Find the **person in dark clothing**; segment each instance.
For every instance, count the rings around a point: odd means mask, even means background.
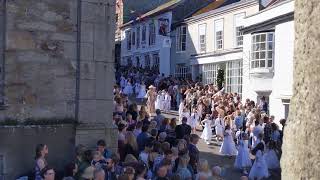
[[[149,126],[148,125],[144,125],[142,128],[142,132],[138,135],[137,140],[139,152],[143,151],[146,143],[150,136],[148,132],[147,132],[149,128]]]
[[[197,165],[199,161],[199,153],[200,153],[197,147],[197,144],[200,138],[197,134],[192,134],[190,137],[190,142],[188,146],[189,153],[190,159],[189,163],[191,166],[195,174],[197,173]]]
[[[176,134],[176,138],[178,139],[182,139],[187,135],[189,136],[191,133],[191,126],[187,124],[187,119],[188,118],[184,117],[182,119],[182,124],[181,124],[177,126],[176,126],[175,130]]]
[[[127,112],[126,115],[129,114],[131,114],[133,120],[136,121],[138,116],[137,105],[135,104],[131,104],[129,107]]]
[[[107,158],[106,161],[106,166],[107,164],[105,171],[105,179],[108,180],[116,180],[117,178],[115,170],[115,164],[111,158]]]

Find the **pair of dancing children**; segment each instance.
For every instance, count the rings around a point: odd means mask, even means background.
[[[268,145],[270,146],[267,149],[262,141],[254,147],[253,147],[251,152],[255,157],[253,164],[249,154],[248,138],[248,134],[240,129],[236,132],[237,148],[234,140],[233,133],[229,125],[224,126],[224,122],[222,118],[218,117],[215,121],[214,125],[216,133],[216,137],[218,142],[222,139],[222,143],[219,152],[223,155],[230,156],[236,156],[234,167],[241,170],[244,175],[248,175],[248,171],[250,168],[249,179],[261,179],[269,177],[269,173],[268,169],[276,169],[280,168],[280,164],[278,156],[275,149],[275,144],[272,140]],[[211,129],[212,121],[210,115],[206,115],[206,118],[201,122],[204,128],[201,138],[208,144],[210,144],[212,136],[212,127]]]

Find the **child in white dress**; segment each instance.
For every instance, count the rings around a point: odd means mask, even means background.
[[[164,110],[165,112],[169,112],[171,108],[171,97],[169,93],[167,92],[166,91],[165,97],[165,101]]]
[[[123,91],[123,93],[129,96],[131,96],[133,93],[133,86],[132,86],[130,81],[129,80],[125,87]]]
[[[248,168],[252,166],[252,163],[249,155],[248,142],[248,135],[244,132],[240,132],[239,136],[237,137],[238,141],[238,154],[235,161],[234,166],[234,167],[238,169],[243,170],[243,174],[247,175],[248,174],[247,169]]]
[[[223,140],[224,135],[224,131],[223,133],[225,127],[224,120],[223,121],[223,117],[219,112],[218,117],[215,121],[214,127],[215,126],[216,139],[218,143]]]
[[[198,122],[199,118],[199,114],[197,112],[196,108],[193,108],[190,118],[188,122],[188,125],[190,125],[192,129],[192,133],[196,133],[196,126]]]
[[[160,95],[160,110],[163,111],[164,111],[165,103],[165,91],[162,91]]]
[[[179,111],[179,120],[181,123],[182,118],[182,114],[184,109],[184,100],[180,102],[179,108],[178,113]]]
[[[269,176],[269,174],[267,164],[263,155],[264,149],[264,145],[263,143],[259,143],[253,151],[252,149],[252,154],[255,155],[255,160],[253,165],[250,171],[249,175],[249,179],[256,179],[260,180],[264,178],[268,178]]]
[[[274,141],[270,141],[268,145],[268,147],[264,154],[264,158],[266,162],[268,169],[279,169],[280,167],[280,162],[276,152],[275,147],[276,145]]]
[[[238,153],[236,148],[235,145],[232,134],[232,132],[229,125],[227,125],[225,129],[223,142],[222,144],[219,152],[224,155],[230,156],[234,156]]]
[[[187,123],[189,121],[190,117],[190,113],[188,109],[189,108],[184,107],[183,111],[181,115],[182,116],[178,118],[180,119],[181,117],[181,121],[183,117],[186,117],[187,119]]]
[[[146,86],[143,81],[140,86],[139,92],[137,96],[138,99],[144,99],[146,96]]]
[[[212,133],[211,122],[213,121],[210,119],[210,115],[208,114],[207,113],[206,117],[201,123],[204,127],[201,137],[206,143],[207,144],[209,145],[211,141]]]
[[[162,91],[158,92],[157,97],[155,103],[155,109],[160,109],[161,101],[161,92]]]

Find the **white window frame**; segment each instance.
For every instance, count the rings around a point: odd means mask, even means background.
[[[234,47],[243,47],[243,32],[240,30],[244,27],[243,25],[243,21],[246,15],[246,12],[240,12],[242,13],[235,14],[234,17]]]
[[[219,19],[214,21],[214,30],[215,34],[214,35],[215,39],[214,43],[215,41],[215,50],[222,50],[224,47],[224,19]],[[218,29],[218,26],[222,26],[220,27]]]
[[[275,33],[273,32],[261,32],[263,33],[258,33],[252,34],[251,39],[251,43],[252,43],[251,47],[251,51],[250,68],[253,69],[271,69],[273,68],[274,60],[274,53],[275,41],[274,43]]]
[[[206,35],[207,29],[206,31],[207,25],[206,23],[203,24],[199,24],[198,29],[199,45],[199,52],[201,53],[205,53],[207,50],[206,39]],[[204,26],[204,33],[201,32],[202,26]]]
[[[159,68],[160,66],[160,54],[158,53],[154,53],[153,55],[152,53],[152,58],[153,64],[152,62],[153,67],[155,67]]]
[[[151,46],[155,45],[156,41],[156,31],[155,22],[154,24],[153,22],[149,24],[149,46]]]
[[[146,44],[147,36],[147,26],[145,25],[143,25],[141,31],[142,35],[141,36],[141,44]]]
[[[190,67],[186,66],[186,64],[176,64],[175,71],[175,77],[180,78],[187,78],[190,73]]]
[[[141,27],[139,27],[141,26],[137,27],[136,32],[136,48],[140,48],[140,39],[141,31]]]
[[[179,52],[185,52],[186,50],[186,43],[187,39],[186,41],[187,35],[187,26],[183,25],[185,26],[181,26],[176,29],[176,51]],[[185,33],[184,31],[185,28]],[[184,42],[183,40],[184,38]]]
[[[145,67],[146,69],[150,69],[151,65],[151,59],[149,54],[145,54],[144,57]]]
[[[135,28],[133,28],[132,31],[131,35],[132,41],[131,39],[132,47],[133,48],[134,48],[136,44],[136,35]]]
[[[132,47],[130,46],[132,46],[132,42],[130,41],[132,41],[131,36],[131,32],[132,31],[128,30],[125,32],[125,36],[127,40],[126,43],[127,41],[127,50],[130,51],[131,51]]]

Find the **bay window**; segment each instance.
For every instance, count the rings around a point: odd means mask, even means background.
[[[273,56],[274,44],[274,33],[272,32],[265,32],[267,33],[262,33],[254,34],[252,35],[251,60],[251,68],[272,68],[273,66],[273,62],[274,54]]]

